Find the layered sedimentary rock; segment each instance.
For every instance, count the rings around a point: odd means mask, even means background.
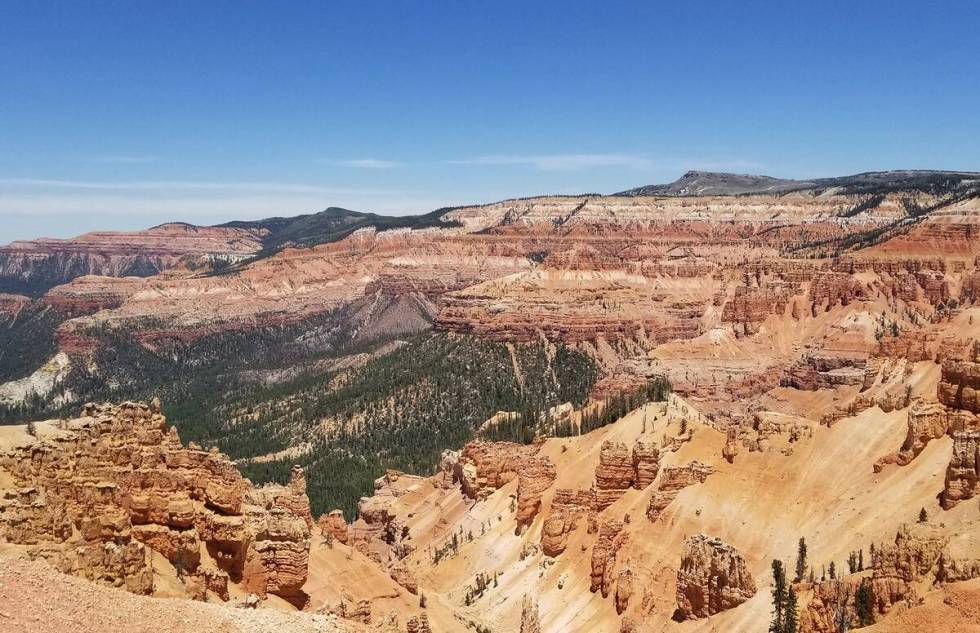
[[[635,479],[636,471],[633,465],[629,449],[625,443],[606,440],[602,444],[595,476],[595,481],[597,504],[597,509],[601,511],[619,499],[627,489],[631,488]]]
[[[726,303],[722,315],[722,320],[727,323],[731,323],[738,337],[757,333],[762,323],[771,315],[782,314],[793,295],[799,290],[793,285],[781,283],[762,286],[736,286],[734,297]]]
[[[963,410],[951,409],[941,404],[933,402],[915,401],[910,408],[907,420],[908,428],[905,441],[897,453],[883,457],[874,465],[877,472],[888,464],[906,465],[919,455],[930,441],[948,435],[955,436],[956,433],[973,429],[980,429],[980,418],[970,412]]]
[[[424,612],[410,617],[407,622],[406,626],[407,633],[432,633],[432,630],[429,624],[428,617]]]
[[[948,510],[953,507],[961,501],[975,497],[980,491],[980,429],[959,431],[953,433],[953,449],[952,456],[946,471],[944,490],[941,497],[942,507]]]
[[[155,409],[137,402],[118,405],[86,405],[81,417],[38,432],[38,436],[0,455],[0,481],[9,481],[0,504],[0,535],[8,542],[26,546],[30,553],[50,559],[63,571],[115,584],[140,593],[153,592],[147,548],[157,551],[172,563],[179,575],[224,595],[228,579],[261,596],[272,592],[300,604],[306,600],[301,588],[306,581],[310,540],[308,504],[302,471],[295,471],[290,485],[253,488],[222,454],[182,446],[176,432]]]
[[[630,488],[642,489],[651,484],[659,472],[660,450],[651,442],[638,438],[631,451],[623,442],[604,441],[601,446],[595,478],[595,510],[601,511],[613,504]]]
[[[646,441],[641,439],[637,439],[632,450],[632,460],[634,469],[634,473],[633,487],[639,490],[643,489],[650,485],[654,480],[659,472],[660,456],[660,452],[656,445],[651,441]]]
[[[685,487],[698,483],[703,483],[714,470],[712,466],[694,461],[682,466],[670,466],[663,469],[656,489],[649,502],[646,513],[649,520],[655,521],[663,511]]]
[[[580,518],[594,515],[597,511],[596,496],[596,489],[578,490],[564,488],[556,490],[552,502],[550,512],[542,527],[541,542],[542,550],[545,555],[552,557],[558,556],[566,549],[569,535],[577,526]]]
[[[592,549],[591,562],[590,589],[593,593],[600,592],[604,598],[608,597],[614,583],[617,553],[627,540],[629,534],[623,530],[624,526],[622,521],[611,519],[605,519],[599,528],[597,537]]]
[[[342,510],[336,509],[324,515],[320,516],[317,522],[321,532],[325,535],[329,534],[332,538],[345,545],[349,539],[349,527],[344,517]]]
[[[633,593],[633,574],[628,568],[621,571],[616,579],[615,602],[616,612],[621,615],[627,608]]]
[[[839,630],[837,623],[841,619],[850,626],[858,626],[858,619],[854,600],[855,592],[862,583],[869,583],[874,597],[873,610],[876,617],[887,614],[895,604],[914,605],[920,601],[920,592],[924,581],[944,582],[945,570],[954,569],[957,579],[966,580],[980,575],[980,568],[971,561],[962,561],[948,556],[945,550],[947,543],[942,531],[928,524],[905,525],[900,526],[893,543],[878,547],[871,558],[871,574],[851,575],[815,583],[799,584],[800,592],[809,592],[810,598],[800,605],[800,630],[809,633],[829,633]]]
[[[756,586],[741,554],[733,547],[716,538],[698,534],[686,539],[677,579],[676,591],[677,609],[674,617],[678,620],[705,618],[725,610],[736,607],[753,596],[756,591]]]
[[[0,290],[7,287],[28,291],[44,290],[83,275],[94,275],[118,277],[135,276],[146,277],[175,266],[182,262],[206,264],[217,262],[237,261],[261,249],[262,230],[221,227],[201,227],[180,223],[169,223],[142,231],[130,232],[93,232],[68,240],[42,238],[29,241],[17,241],[0,248]]]
[[[980,341],[975,341],[972,346],[958,358],[949,358],[943,362],[941,379],[938,391],[939,400],[948,406],[959,409],[964,409],[980,415]]]
[[[411,550],[411,534],[393,509],[399,497],[423,479],[394,470],[390,470],[374,481],[374,496],[362,497],[358,504],[358,518],[350,527],[350,541],[353,547],[385,568],[391,568]]]
[[[505,442],[486,442],[477,441],[468,443],[459,454],[456,476],[460,482],[464,494],[475,499],[485,498],[492,492],[517,478],[523,463],[537,452],[539,447]]]
[[[520,533],[533,522],[540,509],[542,493],[552,485],[558,473],[549,457],[535,456],[528,459],[521,464],[518,474],[517,507],[516,514],[516,532]]]
[[[868,355],[863,353],[822,350],[814,350],[804,355],[789,371],[782,381],[784,385],[807,391],[815,391],[819,389],[829,389],[840,386],[864,386],[868,364]]]

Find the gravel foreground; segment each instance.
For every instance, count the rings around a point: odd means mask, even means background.
[[[301,613],[289,614],[266,609],[243,609],[228,605],[208,604],[178,599],[140,596],[58,573],[47,564],[0,556],[0,633],[143,633],[157,631],[176,633],[266,633],[273,630],[279,633],[341,633],[352,630],[340,624],[335,617]]]

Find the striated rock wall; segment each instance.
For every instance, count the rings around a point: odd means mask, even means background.
[[[944,509],[950,509],[961,501],[975,497],[980,491],[980,429],[953,432],[953,449],[952,456],[946,471],[944,491],[941,496],[941,502]]]
[[[791,298],[797,293],[798,289],[794,285],[782,283],[775,283],[762,286],[736,286],[734,297],[726,303],[722,313],[722,321],[733,325],[736,335],[740,337],[757,333],[762,322],[771,315],[778,315],[783,313]]]
[[[822,350],[814,350],[807,353],[792,367],[788,371],[782,381],[783,385],[806,391],[815,391],[821,389],[832,389],[839,386],[865,386],[868,367],[868,355],[863,353]]]
[[[616,559],[619,550],[625,543],[628,538],[628,533],[624,531],[624,525],[622,521],[611,519],[605,519],[600,526],[597,538],[593,546],[591,558],[591,577],[590,591],[595,593],[600,591],[604,599],[608,596],[613,587],[615,576]]]
[[[43,432],[39,436],[0,455],[0,481],[9,481],[0,502],[0,538],[26,547],[33,554],[51,559],[63,571],[119,585],[139,593],[152,593],[153,585],[146,548],[157,551],[172,563],[180,575],[219,590],[230,580],[259,595],[277,594],[301,605],[306,599],[301,589],[306,580],[311,522],[302,471],[296,470],[289,485],[253,488],[224,455],[184,446],[156,409],[137,402],[118,405],[86,405],[80,417]]]
[[[464,494],[473,499],[483,499],[496,490],[517,478],[523,463],[538,452],[540,446],[519,444],[508,442],[493,442],[475,441],[467,444],[459,454],[456,477],[460,482]]]
[[[42,291],[84,275],[120,277],[132,276],[145,277],[176,266],[183,261],[206,263],[213,261],[236,261],[261,250],[262,230],[216,227],[201,227],[178,223],[169,223],[143,231],[127,232],[93,232],[68,240],[42,238],[29,241],[19,241],[0,247],[0,291],[7,288],[20,292]]]
[[[756,585],[740,553],[733,547],[716,538],[699,534],[690,537],[686,540],[677,576],[676,591],[677,609],[673,619],[681,621],[689,619],[705,618],[720,612],[736,607],[756,594]]]
[[[698,483],[703,483],[714,471],[713,467],[697,461],[693,461],[683,466],[669,466],[664,468],[656,489],[649,502],[646,513],[649,521],[655,521],[663,511],[685,487]]]
[[[521,464],[518,475],[518,481],[516,519],[516,532],[519,534],[532,523],[540,510],[542,493],[551,486],[557,475],[556,467],[548,457],[540,456],[533,456]]]
[[[549,514],[543,525],[541,537],[542,550],[546,556],[553,557],[560,555],[566,549],[569,534],[576,528],[580,518],[584,516],[593,517],[597,511],[596,492],[594,488],[586,490],[557,489],[553,498]]]
[[[980,415],[980,341],[974,341],[972,347],[959,357],[948,358],[943,361],[942,368],[942,375],[938,390],[939,401],[953,408],[964,409]]]
[[[851,574],[840,578],[813,583],[800,583],[796,585],[801,596],[809,596],[800,603],[800,631],[807,633],[832,633],[839,630],[836,622],[842,619],[853,629],[859,624],[855,609],[854,593],[864,583],[869,583],[874,596],[873,611],[878,618],[888,613],[895,604],[910,606],[920,603],[920,590],[928,587],[928,582],[945,582],[952,577],[941,578],[950,572],[958,580],[966,580],[980,576],[980,567],[972,560],[966,561],[950,558],[945,551],[947,543],[941,530],[927,524],[905,524],[900,527],[893,543],[879,546],[871,558],[870,573]]]

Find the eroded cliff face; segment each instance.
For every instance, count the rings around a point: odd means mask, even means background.
[[[869,567],[861,573],[813,583],[798,583],[796,587],[805,599],[801,602],[800,619],[801,632],[830,633],[839,630],[841,622],[854,629],[861,626],[856,594],[863,584],[869,589],[872,599],[869,605],[871,618],[876,621],[884,619],[897,606],[910,608],[923,602],[922,593],[933,587],[980,577],[980,566],[975,558],[961,559],[948,550],[948,539],[938,526],[920,523],[901,525],[893,542],[880,547],[872,553]]]
[[[216,263],[233,263],[249,256],[261,249],[262,230],[216,227],[199,227],[181,223],[171,223],[136,232],[92,232],[67,240],[42,238],[28,241],[17,241],[0,247],[0,290],[37,294],[81,276],[90,275],[113,277],[148,277],[184,263],[200,266],[209,266]]]
[[[677,609],[674,618],[680,621],[692,618],[704,618],[739,605],[752,597],[756,591],[756,585],[742,557],[735,548],[718,539],[699,534],[687,539],[677,576]]]
[[[270,592],[302,606],[306,598],[302,590],[307,577],[311,521],[302,470],[295,470],[290,485],[254,488],[222,454],[184,446],[158,410],[140,402],[117,405],[86,405],[78,419],[33,425],[34,436],[26,434],[0,456],[0,481],[3,485],[3,499],[0,503],[0,537],[35,557],[45,558],[62,571],[148,594],[154,591],[153,555],[160,555],[172,566],[190,596],[202,599],[211,594],[227,601],[230,583],[263,597]]]

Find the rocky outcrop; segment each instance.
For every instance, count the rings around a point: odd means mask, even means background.
[[[624,569],[619,574],[616,581],[615,602],[615,606],[617,614],[621,615],[627,608],[633,593],[633,579],[632,572],[628,569]]]
[[[700,534],[687,538],[677,576],[676,593],[677,609],[673,618],[680,621],[690,619],[705,618],[740,605],[755,594],[756,586],[741,554],[733,547],[716,538]]]
[[[660,452],[656,445],[651,441],[646,441],[642,439],[637,439],[634,444],[632,451],[632,459],[634,471],[633,488],[640,490],[644,489],[654,481],[659,471],[660,461]]]
[[[980,341],[975,341],[970,349],[958,357],[949,358],[943,361],[941,379],[938,390],[939,401],[950,407],[967,410],[976,414],[980,414]]]
[[[660,450],[651,442],[639,439],[633,444],[632,453],[625,443],[605,440],[600,448],[599,463],[596,469],[595,483],[596,495],[596,510],[601,511],[613,504],[630,488],[642,489],[651,484],[659,472]]]
[[[596,469],[595,480],[597,503],[597,509],[601,511],[619,499],[627,489],[632,487],[636,475],[629,449],[625,443],[605,440],[600,447],[599,462]]]
[[[733,463],[738,453],[739,443],[739,428],[737,424],[730,424],[726,430],[726,441],[723,450],[722,455],[729,463]]]
[[[928,524],[907,524],[900,527],[893,543],[879,546],[871,557],[871,574],[856,574],[814,583],[800,583],[798,593],[811,595],[809,600],[800,605],[800,630],[809,633],[832,633],[839,630],[835,622],[842,619],[852,627],[859,625],[854,602],[855,593],[862,583],[869,583],[874,597],[873,611],[877,618],[888,613],[893,605],[900,604],[911,606],[919,602],[924,581],[942,582],[943,570],[955,567],[971,578],[972,561],[954,561],[945,555],[946,540],[941,531]]]
[[[409,618],[407,622],[407,633],[432,633],[432,630],[429,624],[427,615],[424,613],[419,613],[421,614],[414,615]]]
[[[854,301],[867,298],[867,292],[864,286],[849,273],[831,272],[825,272],[816,276],[811,284],[809,296],[811,304],[811,314],[815,317],[822,311],[828,311],[836,305],[846,306]]]
[[[815,391],[821,389],[832,389],[839,386],[864,386],[868,364],[868,357],[866,353],[820,350],[807,352],[789,371],[782,381],[782,385],[808,391]]]
[[[397,584],[405,589],[410,593],[414,595],[418,595],[418,582],[415,576],[405,565],[402,561],[398,561],[389,569],[389,575]]]
[[[591,579],[590,590],[594,593],[600,591],[604,599],[608,596],[613,587],[615,576],[616,557],[619,550],[625,543],[628,537],[628,533],[624,531],[624,525],[622,521],[611,519],[605,519],[600,526],[597,537],[593,546],[591,558]]]
[[[538,609],[538,602],[525,593],[522,600],[522,607],[520,628],[518,633],[541,633],[541,628]]]
[[[523,462],[519,467],[518,480],[516,519],[516,530],[519,534],[532,523],[540,510],[542,493],[551,486],[557,476],[557,472],[554,465],[548,457],[540,456],[534,456]]]
[[[0,537],[52,561],[59,569],[149,594],[154,589],[148,565],[148,549],[158,552],[176,568],[179,576],[225,596],[228,579],[261,596],[272,592],[298,604],[306,602],[302,587],[306,580],[310,540],[308,504],[302,471],[296,470],[290,485],[253,488],[223,454],[182,446],[176,432],[156,409],[137,402],[118,405],[86,405],[81,417],[51,428],[0,456],[0,481],[9,481],[0,501]]]
[[[596,489],[583,490],[557,489],[553,498],[550,513],[543,524],[541,538],[542,550],[546,556],[553,557],[560,555],[566,549],[569,535],[577,526],[579,519],[584,516],[593,516],[596,512]]]
[[[980,417],[964,410],[950,409],[938,403],[915,400],[909,410],[907,421],[908,428],[906,438],[899,451],[878,460],[874,466],[875,472],[879,472],[888,464],[906,465],[918,456],[930,441],[948,435],[953,436],[960,432],[980,428]]]
[[[797,289],[793,284],[775,283],[762,286],[736,286],[734,297],[726,303],[722,313],[722,322],[731,323],[735,332],[738,337],[756,334],[759,330],[761,325],[769,316],[782,314]]]
[[[713,467],[694,460],[686,465],[665,467],[662,472],[656,489],[649,502],[646,512],[649,521],[656,521],[663,511],[685,487],[698,483],[703,483],[714,471]]]
[[[344,517],[342,509],[334,509],[328,513],[320,516],[317,522],[319,529],[324,536],[329,535],[338,542],[344,544],[348,543],[349,537],[349,527]]]
[[[523,463],[538,452],[539,447],[534,445],[525,445],[508,442],[490,442],[477,441],[466,444],[459,456],[456,476],[465,495],[474,499],[484,499],[497,489],[516,479]]]
[[[942,508],[949,510],[963,500],[974,498],[980,491],[980,429],[959,431],[953,433],[953,449],[952,456],[946,471],[944,488],[941,498]]]

